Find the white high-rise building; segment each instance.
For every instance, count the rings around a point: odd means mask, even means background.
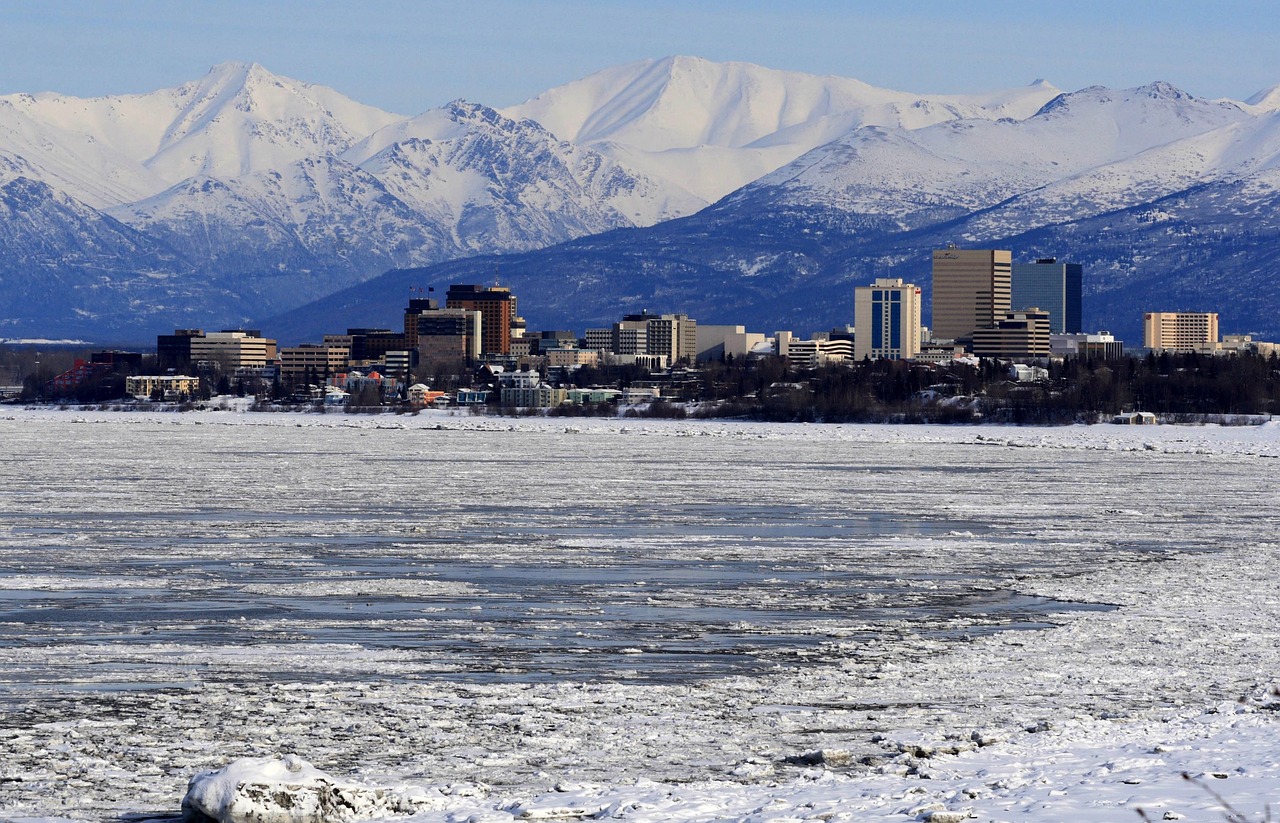
[[[859,361],[866,357],[874,359],[910,359],[920,352],[921,336],[921,290],[913,284],[904,283],[901,279],[879,278],[870,286],[856,287],[855,292],[854,359]]]

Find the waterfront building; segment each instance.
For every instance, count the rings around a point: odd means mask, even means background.
[[[551,408],[567,401],[567,389],[553,387],[542,381],[540,373],[534,371],[504,372],[500,377],[501,384],[500,393],[501,405],[524,408]]]
[[[170,401],[194,397],[199,389],[200,382],[198,377],[182,375],[139,375],[125,377],[125,392],[136,399],[149,399],[158,393],[161,398]]]

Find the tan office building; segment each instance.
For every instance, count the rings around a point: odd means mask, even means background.
[[[263,368],[276,357],[276,340],[261,338],[256,332],[231,330],[190,337],[190,361],[195,364],[215,366],[227,374],[239,368]]]
[[[1151,349],[1181,352],[1192,352],[1214,346],[1218,341],[1218,313],[1166,312],[1149,312],[1144,314],[1144,346]]]
[[[1012,254],[1009,250],[969,250],[949,247],[932,252],[932,313],[931,330],[934,338],[971,342],[975,329],[993,327],[1010,309]]]

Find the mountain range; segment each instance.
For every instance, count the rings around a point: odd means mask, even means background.
[[[1143,310],[1218,310],[1224,331],[1280,337],[1280,291],[1271,273],[1280,248],[1280,88],[1243,101],[1200,99],[1160,81],[1136,89],[1062,91],[1045,82],[981,95],[918,95],[876,88],[857,81],[676,56],[611,68],[500,111],[463,99],[409,118],[354,102],[334,90],[278,76],[255,64],[219,64],[202,80],[146,94],[81,99],[50,93],[0,96],[0,338],[59,337],[140,343],[175,327],[258,327],[288,343],[363,324],[395,326],[411,288],[498,280],[513,288],[532,327],[581,329],[635,310],[685,311],[704,322],[745,323],[754,330],[819,330],[852,321],[852,288],[880,276],[901,277],[928,289],[930,249],[946,244],[1014,249],[1016,259],[1056,256],[1086,265],[1085,323],[1136,340]]]

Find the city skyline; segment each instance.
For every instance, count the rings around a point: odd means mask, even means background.
[[[1184,2],[1022,4],[993,0],[959,6],[930,0],[895,9],[820,0],[788,5],[717,0],[689,7],[669,2],[639,3],[556,0],[535,4],[493,0],[464,4],[383,0],[366,4],[288,0],[262,5],[243,1],[175,5],[143,0],[112,3],[84,0],[48,5],[22,0],[0,10],[0,94],[49,91],[84,97],[145,92],[197,79],[213,65],[227,61],[259,62],[275,73],[332,87],[353,98],[400,114],[413,115],[460,97],[495,106],[513,105],[547,89],[623,63],[686,53],[718,62],[743,61],[777,69],[855,78],[876,86],[929,94],[980,92],[1026,85],[1041,77],[1067,91],[1097,84],[1121,89],[1163,79],[1197,96],[1243,99],[1280,83],[1280,57],[1271,46],[1280,23],[1273,8],[1241,0],[1208,7]],[[973,49],[978,39],[999,43],[999,49]]]

